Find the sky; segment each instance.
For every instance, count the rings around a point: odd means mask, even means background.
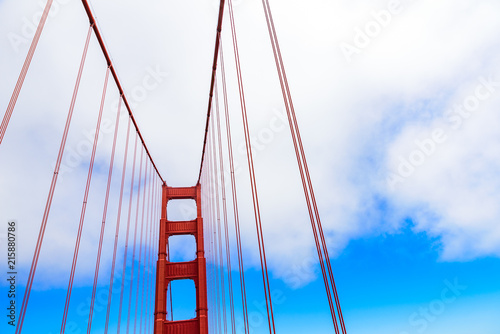
[[[350,0],[270,1],[330,254],[348,333],[385,334],[500,334],[500,286],[500,144],[500,46],[498,42],[500,3],[494,0]],[[190,186],[196,183],[200,164],[218,10],[218,1],[115,1],[91,2],[98,24],[151,155],[169,186]],[[297,169],[261,2],[249,0],[233,0],[250,129],[254,140],[255,165],[272,289],[275,296],[276,330],[281,333],[333,333],[332,326]],[[7,220],[17,220],[19,228],[19,287],[23,289],[31,260],[89,22],[79,1],[54,0],[53,10],[47,22],[0,151],[0,237],[4,246]],[[57,333],[62,309],[89,157],[88,144],[98,111],[106,65],[95,38],[91,42],[58,184],[26,322],[27,332]],[[249,289],[252,333],[266,333],[262,310],[261,275],[251,201],[229,25],[226,19],[223,28],[223,50],[225,56],[242,224],[243,248]],[[33,23],[42,11],[45,1],[0,0],[0,105],[5,111],[34,33]],[[81,252],[75,282],[74,304],[69,314],[77,334],[85,320],[77,307],[89,294],[99,230],[90,224],[100,221],[112,136],[109,125],[102,132]],[[103,120],[113,121],[119,95],[110,83]],[[188,317],[194,310],[185,296],[190,287],[179,287],[179,314]],[[172,254],[182,259],[193,255],[188,243],[180,242]],[[106,242],[103,255],[103,272],[110,271],[112,243]],[[112,197],[109,210],[116,216],[118,198]],[[96,332],[102,329],[102,311],[96,319]],[[185,211],[181,209],[171,211],[182,220]],[[111,185],[116,194],[120,180],[116,177]],[[112,228],[106,229],[106,240],[112,240]],[[123,147],[118,147],[117,162],[123,157]],[[2,320],[2,331],[14,332]],[[51,308],[45,308],[47,297],[52,299]],[[118,136],[125,136],[123,123]]]

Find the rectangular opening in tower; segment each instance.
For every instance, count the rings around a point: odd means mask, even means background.
[[[197,209],[196,202],[191,199],[173,199],[168,201],[167,206],[167,220],[172,221],[188,221],[196,219],[197,215]]]

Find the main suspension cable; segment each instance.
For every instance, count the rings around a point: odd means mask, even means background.
[[[220,0],[217,29],[217,30],[213,60],[211,81],[210,85],[209,94],[207,113],[204,138],[202,152],[199,175],[197,183],[200,183],[204,162],[206,151],[207,141],[208,137],[209,123],[211,115],[212,107],[212,103],[216,78],[217,66],[219,50],[220,45],[221,41],[221,35],[223,19],[225,4],[225,0]]]
[[[121,84],[118,77],[117,73],[103,39],[89,4],[88,0],[81,0],[90,23],[93,29],[99,45],[107,63],[109,67],[114,80],[127,111],[142,144],[159,178],[164,182],[164,181],[151,155],[136,121],[129,103]]]

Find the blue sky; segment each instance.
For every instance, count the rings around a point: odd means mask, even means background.
[[[498,258],[484,258],[466,262],[439,262],[435,241],[422,234],[415,234],[408,228],[404,232],[394,235],[353,241],[333,263],[348,333],[439,333],[451,331],[458,333],[498,333],[499,327],[496,310],[500,307],[498,285],[500,274]],[[281,280],[271,279],[275,299],[276,321],[279,332],[302,333],[313,328],[315,333],[328,333],[333,331],[322,281],[316,280],[299,289],[292,289]],[[64,301],[65,291],[61,288],[37,293],[31,308],[39,310],[26,324],[26,332],[33,332],[41,320],[54,334],[58,331],[60,320],[55,308],[45,309],[47,299]],[[258,271],[250,270],[245,273],[249,282],[247,289],[251,292],[248,298],[252,332],[265,334],[267,320],[261,312],[263,299],[258,292],[261,288],[261,277]],[[181,285],[174,296],[175,317],[181,319],[193,313],[192,292]],[[443,301],[441,292],[450,285],[458,287],[458,294],[449,293],[445,296],[451,299],[456,296],[455,300],[446,304],[443,311],[434,302]],[[79,313],[79,303],[75,303],[71,319],[84,328],[87,319]],[[75,290],[74,300],[85,299],[90,289],[81,287]],[[96,331],[102,324],[104,313],[96,312]],[[236,311],[237,324],[241,325],[241,316],[239,307]],[[408,319],[413,316],[413,323]]]
[[[499,164],[500,48],[498,44],[500,3],[494,0],[325,1],[273,0],[271,5],[325,231],[344,314],[349,333],[391,334],[500,333],[500,270],[500,189]],[[196,183],[203,136],[218,5],[216,1],[187,2],[128,1],[91,3],[121,81],[155,161],[170,186],[184,186]],[[250,126],[255,142],[255,162],[272,288],[277,295],[277,331],[283,333],[332,333],[328,308],[293,153],[262,9],[259,1],[235,0],[234,5]],[[19,284],[23,286],[29,268],[88,23],[80,2],[55,1],[0,152],[0,222],[15,219],[19,224]],[[94,124],[106,67],[96,41],[92,40],[43,250],[26,325],[29,333],[37,331],[57,332],[71,256],[90,152],[84,149]],[[246,271],[254,317],[254,333],[266,333],[259,307],[263,295],[245,156],[229,28],[225,22],[223,38],[236,165]],[[6,108],[29,45],[35,21],[43,6],[37,1],[0,0],[0,106]],[[92,276],[102,207],[112,135],[106,126],[97,152],[95,173],[92,185],[71,314],[76,324],[85,323],[77,308],[88,296]],[[118,100],[116,89],[109,88],[103,119],[113,121]],[[111,225],[106,231],[102,271],[109,274],[113,233]],[[192,249],[181,241],[175,255],[190,258]],[[117,218],[117,196],[111,196],[109,222]],[[466,286],[456,297],[446,292],[450,285]],[[179,299],[179,314],[192,312],[192,308]],[[119,172],[112,181],[112,195],[119,191]],[[117,149],[117,162],[123,157],[123,145]],[[102,312],[96,317],[96,331],[102,323]],[[123,139],[126,123],[122,121],[119,136]],[[105,290],[107,277],[103,275],[101,285]],[[182,219],[186,212],[181,209],[176,214]],[[119,246],[124,247],[122,227]]]

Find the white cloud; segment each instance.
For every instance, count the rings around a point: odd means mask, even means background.
[[[498,135],[497,94],[482,103],[479,109],[456,130],[450,128],[445,112],[474,92],[479,77],[499,73],[497,38],[500,28],[496,15],[500,5],[495,1],[402,1],[402,9],[349,64],[339,46],[354,39],[356,30],[374,19],[372,13],[388,9],[388,1],[329,2],[317,0],[308,2],[275,0],[272,6],[311,173],[332,253],[339,254],[351,238],[395,231],[406,216],[415,219],[416,228],[442,238],[444,259],[452,260],[499,254],[498,205]],[[191,185],[196,182],[204,130],[217,12],[211,1],[194,4],[187,2],[108,2],[93,2],[95,14],[126,92],[136,105],[133,110],[159,169],[171,186]],[[61,4],[59,12],[48,20],[0,153],[1,196],[0,201],[0,221],[15,217],[25,229],[19,257],[26,265],[30,262],[66,114],[87,29],[87,20],[80,3]],[[299,266],[315,251],[287,127],[277,132],[255,158],[269,260],[276,276],[287,277],[289,270],[283,258]],[[243,0],[234,6],[251,128],[255,136],[268,127],[275,111],[283,108],[261,4]],[[55,199],[40,267],[44,279],[68,267],[87,167],[82,158],[65,176]],[[22,35],[23,17],[30,19],[40,8],[36,1],[15,2],[11,0],[0,2],[0,65],[0,105],[6,106],[29,45],[13,48],[7,37],[12,32]],[[93,39],[67,147],[75,151],[86,137],[82,131],[94,126],[106,66]],[[99,221],[112,134],[106,133],[97,158],[100,169],[93,185],[94,201],[85,230],[90,241],[82,246],[81,283],[92,270],[97,232],[89,227]],[[414,141],[432,137],[433,129],[446,126],[448,138],[414,173],[391,191],[385,182],[388,173],[397,169],[399,155],[406,156],[416,149]],[[236,155],[241,170],[238,180],[246,254],[252,259],[247,264],[259,264],[253,240],[255,234],[244,155]],[[228,25],[224,25],[224,45],[235,143],[243,142]],[[151,69],[158,69],[163,75],[144,100],[137,95]],[[105,118],[114,121],[116,91],[110,82]],[[113,237],[117,198],[112,198],[107,238]],[[113,190],[118,191],[123,145],[118,150]],[[383,202],[391,211],[383,211]],[[120,136],[124,137],[123,121]]]

